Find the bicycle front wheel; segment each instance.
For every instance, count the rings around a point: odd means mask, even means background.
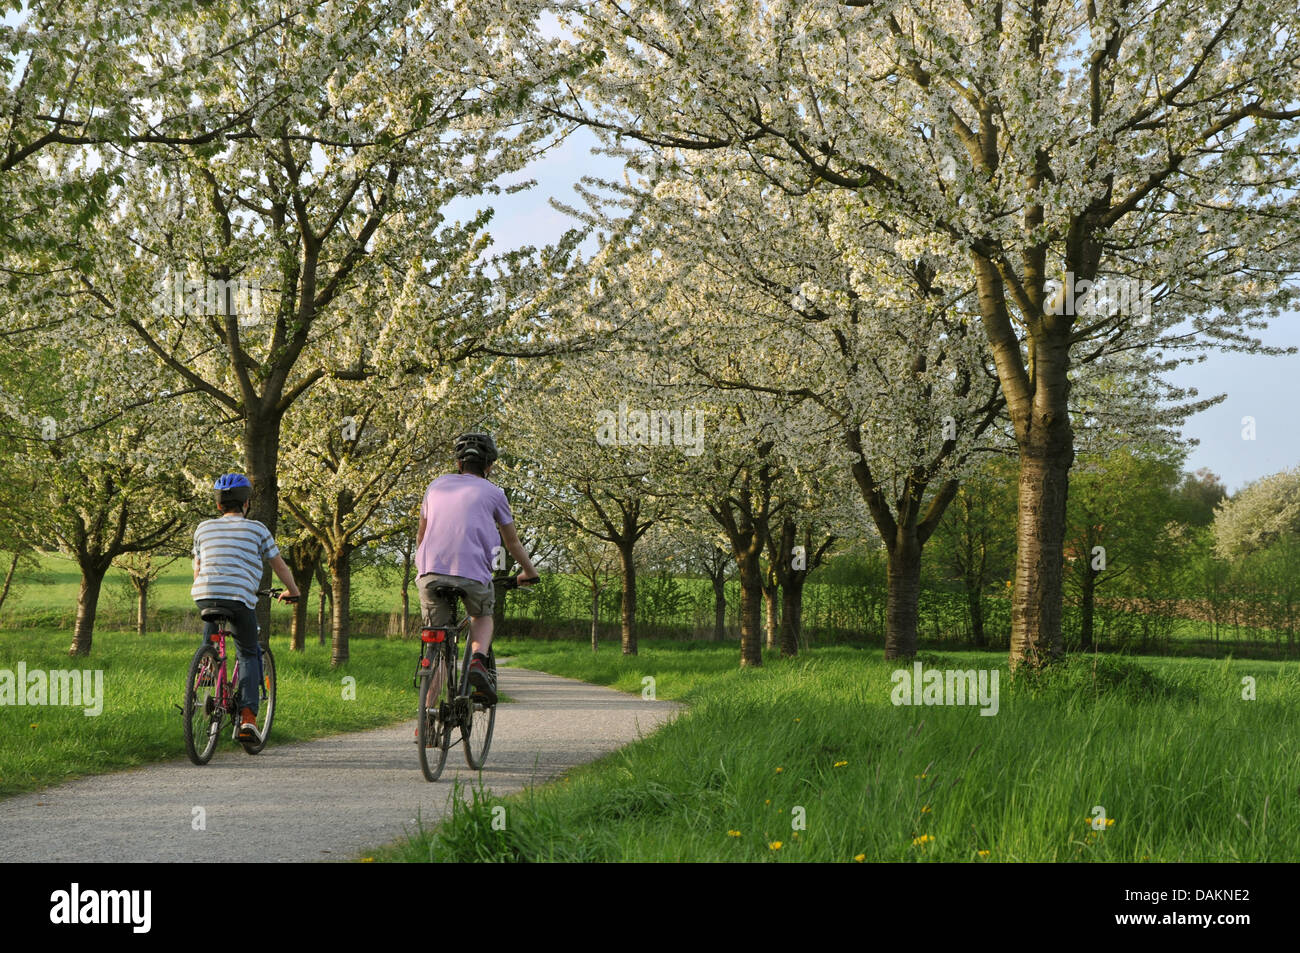
[[[252,756],[263,750],[269,738],[276,711],[276,673],[274,659],[269,646],[262,646],[262,675],[260,689],[261,695],[257,719],[260,740],[256,742],[240,742],[246,752]]]
[[[187,754],[195,765],[204,765],[209,762],[217,746],[223,713],[219,704],[217,684],[219,661],[216,649],[208,642],[198,648],[192,659],[187,678],[183,709],[184,736]]]
[[[480,697],[471,694],[469,701],[469,712],[462,722],[461,735],[467,763],[471,769],[478,770],[483,767],[491,742],[495,721],[496,705],[485,705]],[[494,651],[490,646],[488,656],[488,668],[496,682],[496,667]]]
[[[448,670],[445,651],[440,645],[436,652],[432,667],[420,676],[418,688],[419,696],[417,720],[417,737],[420,765],[425,778],[430,782],[438,780],[444,767],[450,743],[450,728],[448,721],[452,708],[451,679]]]

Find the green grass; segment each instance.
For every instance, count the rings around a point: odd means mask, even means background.
[[[738,671],[735,646],[646,644],[637,658],[592,653],[577,644],[515,642],[500,645],[518,664],[640,693],[644,676],[654,676],[657,696],[688,701],[690,710],[664,729],[553,784],[500,801],[479,791],[440,828],[375,852],[377,860],[822,861],[1280,861],[1300,856],[1300,762],[1300,720],[1293,717],[1300,692],[1300,667],[1293,663],[1078,657],[1046,677],[1009,684],[1002,653],[925,655],[926,668],[998,668],[1001,688],[999,714],[982,717],[974,707],[896,707],[890,702],[892,663],[874,651],[828,647],[791,661],[768,657],[760,670]],[[1256,678],[1256,700],[1242,699],[1242,677]],[[1099,832],[1090,823],[1099,805],[1111,823]],[[492,824],[496,805],[506,805],[504,830]]]
[[[81,708],[0,705],[0,797],[35,790],[76,777],[185,757],[180,711],[186,675],[198,635],[138,635],[97,631],[92,657],[69,659],[67,633],[29,630],[0,633],[0,668],[14,672],[21,660],[28,670],[103,670],[103,712],[87,717]],[[418,655],[418,643],[373,639],[355,648],[348,664],[331,670],[328,648],[309,644],[305,652],[290,652],[283,637],[272,640],[277,668],[278,708],[270,744],[287,743],[338,733],[372,728],[414,718],[415,694],[411,681]],[[344,677],[355,678],[355,700],[344,700]],[[239,750],[224,734],[219,750]]]

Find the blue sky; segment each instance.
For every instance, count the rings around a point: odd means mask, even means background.
[[[1177,386],[1195,388],[1201,397],[1226,393],[1226,401],[1190,419],[1183,429],[1184,437],[1200,442],[1188,453],[1187,470],[1207,467],[1218,475],[1232,493],[1260,477],[1300,464],[1300,428],[1293,417],[1300,409],[1300,355],[1266,356],[1210,352],[1204,362],[1179,368],[1170,378]],[[610,158],[590,154],[596,138],[590,133],[581,129],[521,174],[506,181],[535,178],[539,185],[525,192],[487,199],[498,211],[489,229],[499,249],[553,242],[573,221],[549,205],[551,196],[573,206],[581,204],[572,187],[584,175],[621,178],[621,167]],[[1267,345],[1300,347],[1300,318],[1291,314],[1277,320],[1261,337]],[[1255,440],[1242,439],[1243,417],[1254,417]],[[466,215],[462,207],[453,217]]]

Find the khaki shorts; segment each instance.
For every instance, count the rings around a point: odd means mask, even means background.
[[[426,627],[441,628],[451,624],[451,606],[448,601],[434,596],[434,589],[443,586],[453,586],[461,589],[464,593],[465,612],[472,617],[491,616],[494,607],[495,593],[493,585],[457,576],[433,573],[419,576],[417,583],[423,618],[423,623]]]

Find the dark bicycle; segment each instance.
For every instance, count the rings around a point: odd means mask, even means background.
[[[445,628],[424,628],[421,633],[421,656],[414,681],[418,689],[417,736],[420,765],[426,780],[435,782],[442,774],[454,730],[458,729],[467,764],[475,771],[482,768],[490,746],[497,707],[472,688],[468,677],[473,645],[468,632],[470,618],[461,608],[465,593],[459,587],[446,586],[435,588],[434,594],[452,604],[452,624]],[[519,588],[517,576],[494,579],[507,590]],[[494,650],[489,647],[487,667],[495,681],[496,665]],[[465,644],[463,659],[457,649],[462,637]]]
[[[227,678],[226,639],[232,637],[233,622],[228,612],[219,608],[205,608],[200,611],[202,620],[216,623],[217,629],[195,652],[189,670],[182,710],[186,750],[191,761],[197,765],[207,765],[215,751],[223,724],[228,717],[233,727],[232,737],[251,755],[262,751],[268,741],[276,710],[276,675],[274,658],[269,646],[259,645],[262,670],[258,717],[258,741],[239,740],[239,712],[243,706],[239,694],[239,663],[237,658]],[[260,589],[257,595],[279,596],[284,589]]]

